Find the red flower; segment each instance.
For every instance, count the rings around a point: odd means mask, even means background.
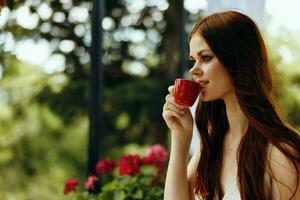
[[[64,190],[64,194],[66,195],[71,192],[74,191],[75,191],[75,189],[79,184],[79,183],[76,179],[72,178],[70,178],[65,184]]]
[[[141,160],[139,155],[129,155],[125,156],[122,156],[120,160],[119,176],[120,175],[132,175],[140,173],[139,164]]]
[[[118,166],[118,163],[114,161],[105,159],[101,160],[99,160],[96,166],[96,173],[98,174],[102,174],[111,172],[114,168]]]
[[[144,157],[142,161],[142,163],[148,165],[155,164],[155,157],[151,155]]]
[[[147,151],[146,155],[143,161],[143,163],[148,164],[154,164],[156,163],[161,164],[168,160],[168,153],[166,149],[161,145],[160,144],[156,144],[152,146],[147,150]]]
[[[95,182],[99,179],[94,175],[90,176],[89,175],[88,179],[85,184],[85,189],[94,189],[95,187]]]

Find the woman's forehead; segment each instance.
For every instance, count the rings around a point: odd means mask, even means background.
[[[190,46],[190,54],[191,56],[195,56],[200,52],[204,50],[211,50],[205,40],[201,35],[197,34],[196,34],[192,36],[189,44]]]

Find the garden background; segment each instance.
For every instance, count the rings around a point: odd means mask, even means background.
[[[0,23],[0,179],[0,200],[63,199],[63,185],[69,177],[75,177],[82,181],[86,179],[89,124],[88,111],[90,90],[89,86],[90,66],[91,25],[90,16],[92,9],[92,2],[87,0],[16,0],[1,10]],[[103,28],[103,46],[104,80],[103,123],[105,136],[102,140],[103,146],[102,155],[116,160],[123,153],[143,153],[148,146],[158,143],[168,146],[168,131],[161,116],[162,108],[168,87],[178,77],[183,75],[180,66],[180,43],[181,32],[178,20],[181,0],[106,0],[105,16],[101,24]],[[300,29],[292,30],[284,25],[274,26],[276,19],[266,12],[263,31],[268,47],[276,85],[274,93],[287,117],[298,130],[300,130],[300,41]],[[205,4],[193,3],[185,0],[185,8],[187,14],[185,28],[188,34],[194,22],[205,15]]]

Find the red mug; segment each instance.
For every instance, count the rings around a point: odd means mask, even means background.
[[[199,83],[186,79],[182,79],[178,78],[180,79],[176,79],[174,85],[174,92],[175,102],[180,105],[187,107],[189,107],[193,105],[197,98],[202,87],[201,86]]]

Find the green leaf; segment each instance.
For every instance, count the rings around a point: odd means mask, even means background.
[[[114,191],[103,191],[105,192],[101,192],[98,196],[97,200],[112,200],[114,197]]]
[[[93,194],[90,194],[86,191],[82,192],[79,192],[77,193],[78,195],[76,199],[77,200],[95,200],[95,198]]]
[[[158,170],[155,166],[151,165],[144,165],[146,166],[142,166],[140,169],[142,174],[148,175],[152,175],[153,173],[157,173]]]
[[[117,180],[114,180],[106,184],[102,187],[102,191],[106,191],[113,190],[116,188],[117,188],[118,182]]]
[[[126,188],[126,186],[130,187],[134,187],[137,183],[138,178],[137,177],[127,176],[122,176],[119,178],[119,182],[121,186],[125,186]]]
[[[99,194],[97,200],[125,200],[126,196],[125,192],[121,190],[116,190],[116,189],[114,190],[106,191]]]
[[[124,191],[116,190],[114,192],[113,200],[125,200],[126,196],[125,192]],[[111,198],[110,200],[112,200]]]
[[[139,189],[131,196],[135,199],[143,199],[143,191],[140,189]]]
[[[141,177],[139,181],[142,185],[149,186],[151,185],[152,181],[152,177],[148,176],[144,176],[142,177]]]

